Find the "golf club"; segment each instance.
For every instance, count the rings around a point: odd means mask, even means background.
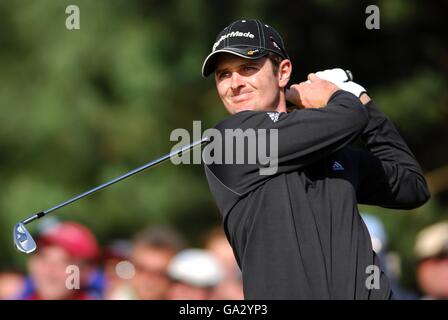
[[[32,252],[37,248],[35,241],[27,230],[25,226],[27,224],[67,205],[85,197],[101,190],[109,186],[136,174],[146,169],[150,168],[167,160],[174,156],[183,154],[185,152],[210,141],[210,137],[203,137],[203,138],[188,145],[177,149],[161,157],[135,169],[110,181],[85,192],[51,208],[37,213],[16,224],[13,231],[14,243],[18,250],[27,254]]]

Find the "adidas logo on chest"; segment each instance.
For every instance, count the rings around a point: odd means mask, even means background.
[[[267,113],[273,122],[276,123],[278,121],[279,117],[279,113],[277,112],[269,112]]]

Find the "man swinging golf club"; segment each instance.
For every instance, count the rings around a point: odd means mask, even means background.
[[[293,68],[280,35],[272,28],[257,20],[240,20],[233,23],[221,32],[203,66],[204,77],[214,73],[218,93],[225,107],[232,116],[216,126],[217,130],[258,128],[278,130],[278,170],[273,175],[261,175],[257,164],[237,165],[207,163],[206,172],[210,187],[224,220],[225,230],[243,274],[245,298],[250,299],[387,299],[393,297],[388,281],[382,272],[379,286],[372,288],[366,285],[366,267],[378,265],[377,258],[372,250],[368,233],[357,211],[357,203],[373,204],[391,208],[410,209],[421,205],[429,199],[429,193],[420,168],[413,155],[391,123],[370,99],[363,87],[351,81],[350,75],[342,69],[325,70],[308,76],[308,81],[291,86],[290,90],[285,90]],[[65,206],[168,159],[177,154],[209,141],[205,138],[169,154],[47,210],[35,214],[17,224],[14,229],[14,242],[18,250],[29,253],[35,250],[36,246],[25,225]],[[349,145],[360,136],[366,144],[367,151],[350,149]],[[301,109],[290,113],[285,112],[287,99]]]
[[[222,215],[225,231],[243,275],[245,299],[392,299],[393,295],[387,277],[381,271],[379,285],[368,286],[369,266],[380,266],[373,250],[367,229],[358,212],[357,204],[361,203],[399,209],[412,209],[425,203],[430,196],[420,167],[413,155],[392,124],[369,97],[364,88],[350,80],[350,74],[341,69],[334,69],[308,75],[308,80],[286,89],[292,70],[292,65],[281,37],[273,28],[258,20],[237,20],[221,31],[203,65],[202,72],[204,77],[213,74],[220,99],[231,116],[215,126],[226,140],[225,129],[274,129],[278,130],[278,171],[271,175],[260,175],[257,164],[230,164],[206,163],[205,170],[211,192]],[[355,150],[349,146],[360,136],[368,150]],[[286,101],[296,104],[298,109],[287,114]],[[223,147],[222,154],[229,152]]]

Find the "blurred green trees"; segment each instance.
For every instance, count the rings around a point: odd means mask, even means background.
[[[370,3],[353,0],[343,2],[334,0],[302,1],[175,1],[139,0],[85,1],[22,0],[0,2],[0,207],[0,265],[23,265],[23,257],[14,250],[11,239],[13,224],[36,211],[48,208],[168,152],[175,142],[169,142],[169,133],[176,128],[192,129],[192,120],[201,120],[203,129],[210,127],[227,115],[215,95],[213,79],[202,80],[200,73],[203,59],[208,53],[217,33],[228,23],[241,17],[257,17],[274,26],[282,33],[294,64],[294,82],[302,81],[309,72],[338,66],[349,68],[394,121],[427,173],[440,171],[448,165],[447,148],[448,99],[447,90],[448,48],[443,32],[447,5],[442,2],[377,1]],[[137,230],[150,223],[170,223],[181,229],[194,244],[205,228],[220,221],[200,165],[179,166],[167,163],[61,210],[57,217],[78,220],[92,228],[103,244],[116,237],[129,237]],[[374,207],[361,207],[365,211],[376,213],[385,221],[392,248],[402,254],[404,261],[404,278],[408,286],[413,286],[412,249],[415,233],[424,226],[447,215],[447,179],[439,179],[431,202],[413,213],[392,211]],[[365,8],[370,4],[378,4],[381,14],[381,30],[367,30]],[[81,30],[67,30],[65,8],[71,4],[79,5],[81,15]]]

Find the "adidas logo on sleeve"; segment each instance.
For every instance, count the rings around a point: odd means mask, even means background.
[[[332,166],[332,170],[335,171],[342,171],[346,170],[344,168],[339,162],[335,161],[334,162]]]

